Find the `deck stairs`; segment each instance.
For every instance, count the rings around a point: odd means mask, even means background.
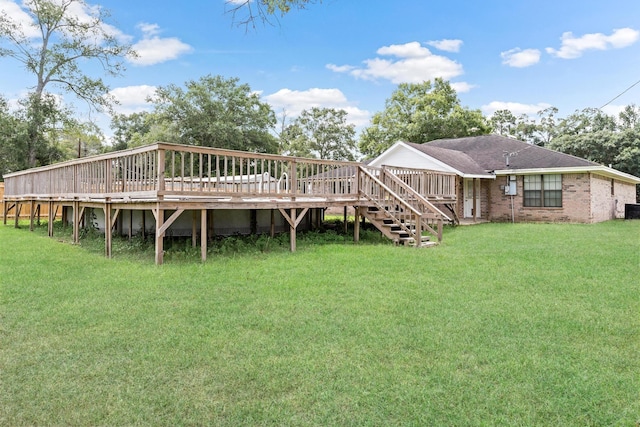
[[[444,221],[451,222],[450,218],[389,170],[366,167],[361,167],[360,176],[360,192],[371,203],[365,208],[361,209],[361,214],[387,237],[399,245],[413,246],[419,248],[437,245],[442,239],[442,226]]]

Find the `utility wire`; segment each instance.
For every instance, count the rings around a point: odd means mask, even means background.
[[[601,109],[600,110],[611,103],[631,89],[635,86],[639,84],[640,84],[640,80],[638,80],[622,92],[597,109]]]

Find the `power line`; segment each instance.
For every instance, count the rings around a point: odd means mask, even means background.
[[[639,84],[640,84],[640,80],[638,80],[622,92],[606,103],[597,109],[601,109],[608,105],[624,94],[635,86]]]

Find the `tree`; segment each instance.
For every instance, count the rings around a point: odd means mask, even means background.
[[[254,93],[247,84],[238,84],[238,78],[225,79],[220,76],[207,75],[196,81],[191,80],[186,83],[186,90],[174,85],[158,88],[155,95],[149,101],[153,103],[158,122],[164,126],[167,135],[173,139],[169,142],[257,152],[274,153],[278,150],[277,140],[272,134],[276,124],[276,116],[269,105],[260,101],[258,94]]]
[[[517,119],[509,109],[505,109],[495,111],[489,120],[492,128],[492,132],[498,135],[507,136],[511,136],[515,135],[516,125]]]
[[[5,174],[26,168],[25,167],[24,158],[20,156],[20,152],[17,148],[26,144],[27,130],[25,125],[16,115],[11,113],[7,101],[0,96],[0,178]]]
[[[633,129],[640,125],[640,108],[634,104],[626,106],[622,112],[620,112],[619,117],[620,127],[624,129]]]
[[[64,127],[59,133],[58,138],[55,144],[63,159],[68,159],[84,157],[99,154],[105,150],[104,141],[104,136],[98,126],[94,123],[89,122],[81,123],[73,121],[65,123]]]
[[[51,112],[51,104],[46,98],[49,87],[55,86],[85,102],[92,108],[102,110],[109,107],[111,100],[107,97],[108,87],[100,77],[91,77],[81,70],[80,66],[89,61],[99,64],[107,75],[117,76],[123,72],[123,57],[136,55],[130,46],[119,41],[110,27],[106,25],[107,13],[104,9],[97,7],[90,7],[82,0],[28,0],[24,2],[24,10],[32,20],[31,24],[25,25],[6,14],[0,15],[0,56],[12,58],[24,65],[25,69],[35,77],[35,83],[33,91],[29,97],[27,156],[27,166],[32,167],[38,165],[38,152],[48,148],[40,146],[48,141],[42,136],[46,131],[47,114]]]
[[[635,106],[629,106],[619,114],[618,120],[614,117],[595,109],[585,109],[574,113],[559,123],[557,136],[548,144],[548,148],[587,159],[600,164],[609,165],[618,170],[640,177],[640,126],[636,126],[637,122],[634,116],[637,110]],[[640,201],[640,187],[637,188],[637,196]]]
[[[364,130],[360,139],[360,151],[367,156],[376,156],[396,142],[400,140],[416,143],[422,143],[437,139],[462,137],[490,133],[491,127],[479,110],[472,110],[462,107],[455,91],[447,81],[437,78],[432,85],[429,80],[419,84],[402,83],[385,103],[385,111],[374,114],[372,121],[372,125]]]
[[[328,108],[319,108],[315,107],[310,110],[305,110],[294,120],[292,124],[286,127],[281,136],[287,154],[297,156],[337,160],[355,160],[356,143],[355,136],[355,125],[346,123],[347,111]]]
[[[158,113],[143,111],[144,112],[134,113],[128,115],[120,114],[112,117],[111,128],[114,132],[111,149],[115,151],[154,143],[160,141],[178,141],[179,137],[174,131],[172,121],[163,120]]]
[[[240,25],[255,27],[255,21],[259,20],[264,23],[270,23],[270,18],[279,12],[282,17],[293,9],[304,9],[308,4],[312,4],[322,0],[239,0],[226,0],[226,4],[228,8],[228,12],[232,14],[234,20]],[[245,15],[241,17],[237,16],[244,11]]]

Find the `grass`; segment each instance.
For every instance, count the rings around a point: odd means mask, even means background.
[[[446,229],[443,245],[424,250],[375,243],[374,237],[357,246],[337,235],[300,237],[296,254],[285,251],[289,241],[268,243],[267,250],[234,250],[213,250],[205,264],[178,245],[165,266],[153,266],[153,251],[144,250],[135,258],[123,246],[110,261],[104,258],[100,249],[75,246],[12,227],[0,227],[0,425],[470,425],[629,426],[640,422],[640,221],[615,221],[595,225],[491,224]]]

